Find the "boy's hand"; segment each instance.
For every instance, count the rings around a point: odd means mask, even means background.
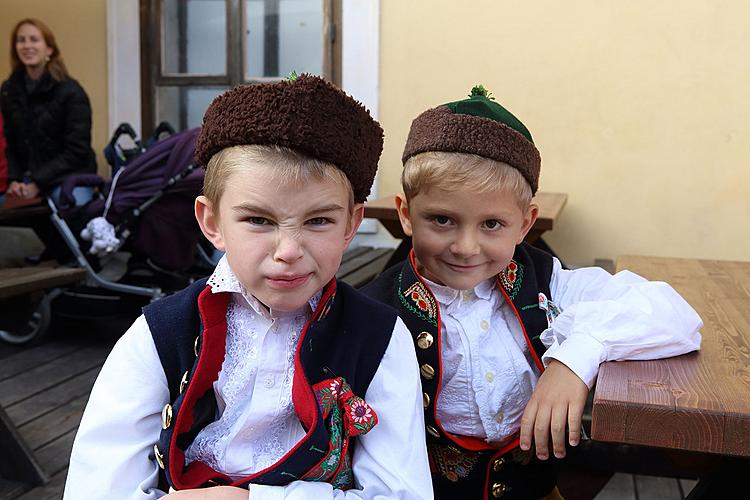
[[[541,376],[522,417],[520,437],[520,446],[522,450],[530,450],[532,439],[535,443],[537,457],[542,460],[547,460],[551,430],[551,439],[555,457],[562,459],[565,455],[565,432],[567,423],[570,446],[577,446],[580,440],[581,420],[589,389],[584,382],[562,362],[553,359]]]
[[[246,500],[250,498],[248,490],[240,488],[228,486],[217,486],[217,487],[183,490],[168,494],[162,498],[173,500],[236,500]]]

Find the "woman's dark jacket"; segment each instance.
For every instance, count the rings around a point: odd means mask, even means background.
[[[76,173],[96,173],[95,155],[91,147],[91,109],[88,97],[82,87],[73,79],[55,81],[47,71],[31,89],[27,90],[25,68],[13,72],[0,91],[0,107],[4,121],[4,132],[7,142],[6,154],[8,162],[8,182],[21,181],[26,178],[36,183],[42,191],[47,191],[61,182],[68,175]]]

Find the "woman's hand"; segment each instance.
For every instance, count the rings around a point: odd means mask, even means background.
[[[11,182],[5,194],[10,197],[15,197],[23,199],[32,199],[40,195],[40,189],[35,182],[25,183],[15,181]]]

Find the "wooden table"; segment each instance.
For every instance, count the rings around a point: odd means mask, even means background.
[[[538,192],[532,203],[539,205],[539,216],[526,238],[526,242],[533,243],[545,232],[552,229],[567,201],[567,193],[552,193]],[[394,238],[402,239],[405,237],[399,219],[395,204],[395,196],[389,196],[366,202],[364,217],[378,219]]]
[[[649,279],[668,282],[694,307],[704,322],[702,346],[699,352],[662,360],[604,363],[600,370],[595,390],[592,418],[592,438],[596,440],[738,457],[750,457],[750,262],[741,262],[627,256],[618,258],[617,270],[628,269]],[[736,479],[746,481],[746,476]]]

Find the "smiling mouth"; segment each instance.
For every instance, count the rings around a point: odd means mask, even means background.
[[[286,276],[275,276],[267,277],[266,280],[272,288],[285,289],[293,289],[305,285],[309,280],[312,275],[312,273],[302,275]]]
[[[445,265],[451,269],[458,271],[470,271],[479,268],[481,264],[467,265],[459,264],[455,264],[447,262],[445,262]]]

